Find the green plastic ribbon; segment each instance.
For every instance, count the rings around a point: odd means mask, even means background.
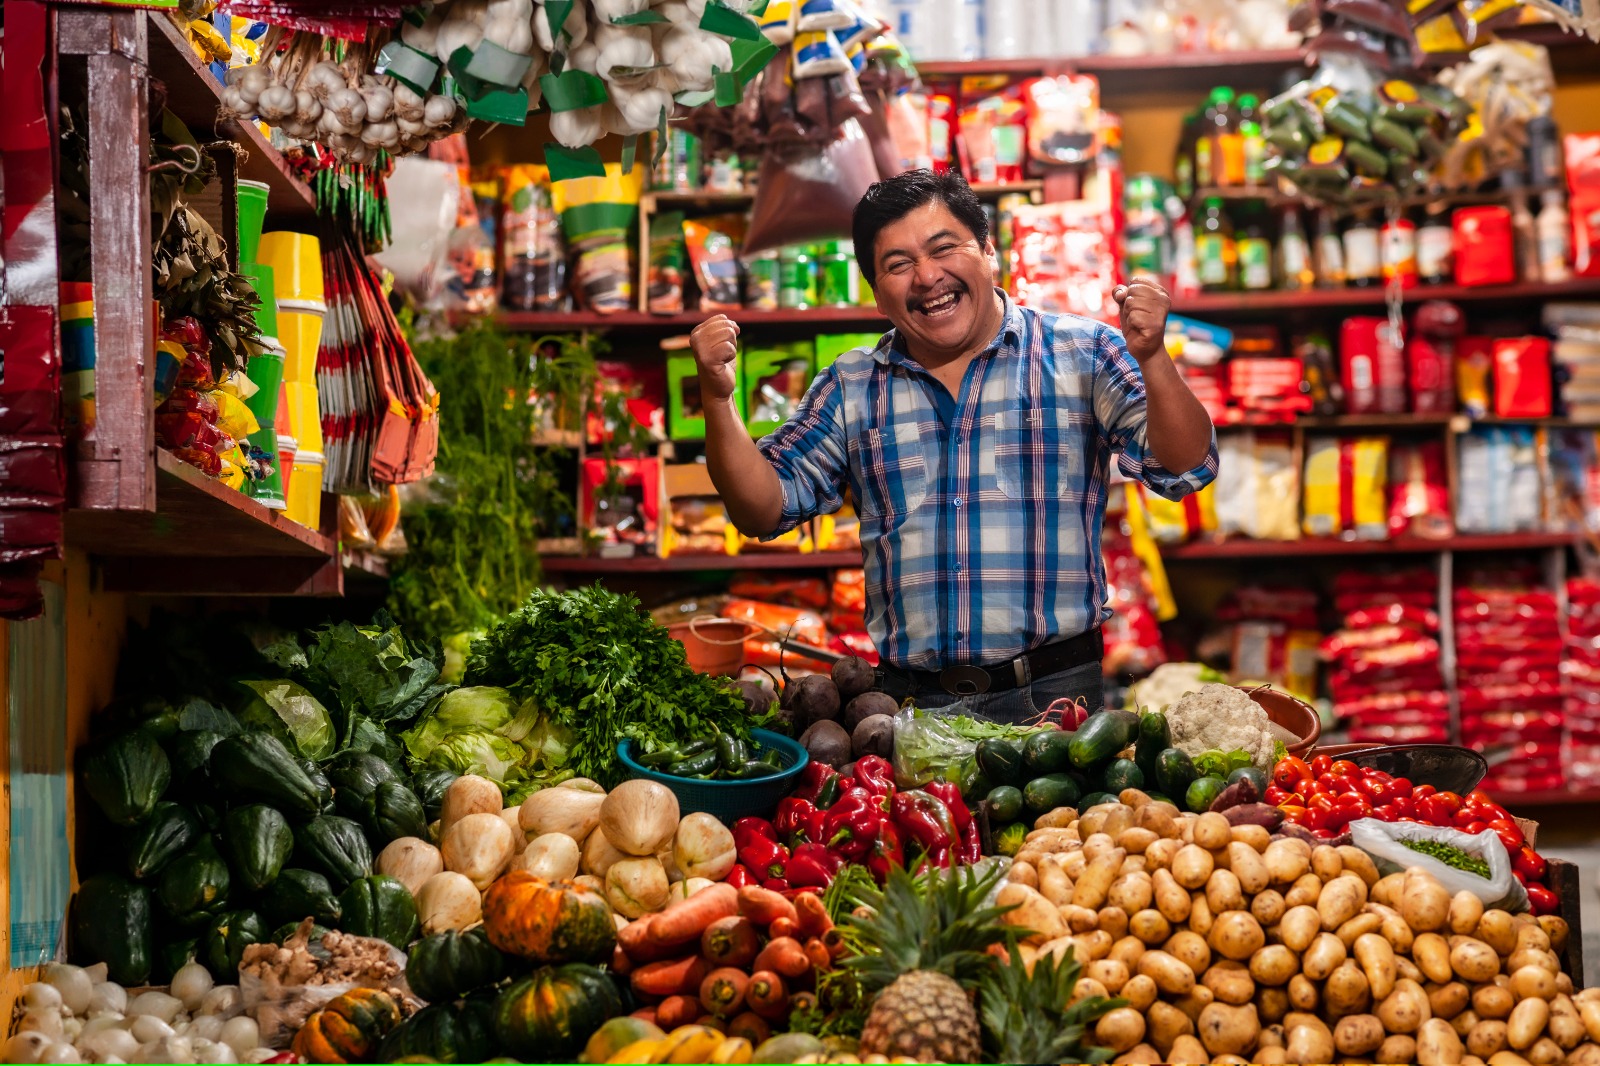
[[[737,39],[753,41],[765,40],[758,23],[747,16],[715,0],[710,0],[706,5],[699,24],[699,28],[719,35]]]
[[[586,177],[604,178],[606,174],[604,163],[598,151],[592,145],[572,150],[554,142],[545,145],[545,161],[552,183],[572,179]]]
[[[630,134],[623,137],[621,152],[621,170],[624,175],[631,173],[635,166],[638,136],[637,134]]]
[[[729,43],[734,65],[732,72],[738,80],[741,87],[753,80],[780,51],[779,47],[763,35],[757,40],[735,40]]]
[[[612,25],[621,26],[629,26],[648,25],[665,23],[669,21],[666,17],[659,12],[651,9],[647,9],[631,14],[610,19]]]
[[[652,169],[658,167],[667,150],[669,142],[668,131],[668,110],[663,107],[659,116],[652,159]]]
[[[568,69],[559,74],[542,75],[539,80],[546,105],[552,113],[564,112],[603,104],[609,99],[604,82],[598,76],[576,69]]]
[[[724,72],[712,66],[714,101],[718,107],[731,107],[737,105],[742,98],[743,86],[737,76],[731,71]]]

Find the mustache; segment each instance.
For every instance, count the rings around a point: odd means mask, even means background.
[[[922,310],[927,304],[951,294],[964,294],[967,287],[963,284],[957,283],[952,285],[942,287],[935,291],[925,294],[908,298],[908,306],[913,310]]]

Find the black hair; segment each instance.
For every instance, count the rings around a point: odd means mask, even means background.
[[[981,202],[963,177],[954,171],[939,174],[919,168],[873,184],[854,208],[852,224],[852,234],[857,259],[864,278],[870,286],[876,283],[875,241],[882,229],[928,203],[939,201],[970,230],[981,246],[988,238],[988,222]]]

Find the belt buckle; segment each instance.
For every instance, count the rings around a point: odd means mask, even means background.
[[[944,669],[939,675],[939,683],[946,692],[958,696],[965,697],[985,693],[991,686],[991,678],[987,671],[971,664]]]

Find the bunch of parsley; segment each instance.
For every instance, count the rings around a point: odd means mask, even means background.
[[[745,737],[750,726],[763,723],[746,715],[744,702],[722,681],[689,669],[683,645],[642,610],[636,598],[596,586],[559,593],[537,589],[521,607],[473,643],[463,684],[498,686],[510,690],[518,701],[534,700],[541,713],[574,731],[568,768],[609,788],[624,777],[615,747],[624,738],[632,738],[648,752],[721,730]]]

